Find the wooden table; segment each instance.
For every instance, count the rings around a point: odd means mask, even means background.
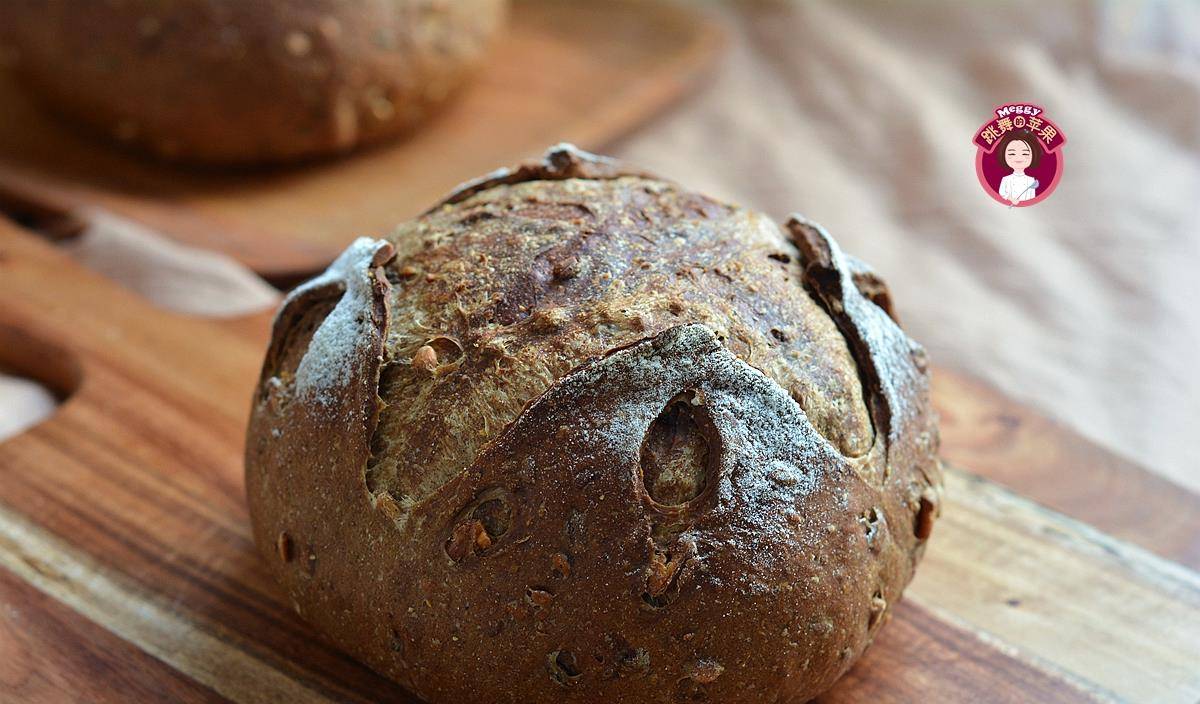
[[[42,239],[0,221],[0,359],[68,396],[55,416],[0,446],[0,701],[410,701],[400,689],[330,646],[293,613],[267,578],[251,543],[242,482],[242,437],[267,335],[268,316],[216,322],[168,314],[75,264]],[[1200,501],[953,371],[940,369],[935,378],[948,470],[946,506],[916,578],[890,624],[862,661],[823,700],[832,702],[969,701],[1053,702],[1110,700],[1196,703],[1200,691]]]

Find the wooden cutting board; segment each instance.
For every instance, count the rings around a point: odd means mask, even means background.
[[[411,700],[400,689],[327,644],[294,614],[268,579],[251,542],[242,484],[242,446],[251,393],[264,349],[269,315],[218,323],[166,313],[70,261],[46,242],[0,220],[0,361],[70,395],[53,417],[0,446],[0,702],[96,701],[370,702]],[[1200,691],[1200,501],[959,375],[938,369],[935,395],[943,417],[944,453],[949,463],[946,506],[915,580],[890,623],[862,661],[825,697],[824,702],[1071,702],[1120,700],[1195,704]]]
[[[554,141],[571,141],[588,148],[611,140],[675,100],[709,68],[722,43],[718,25],[685,3],[628,0],[515,0],[509,31],[499,41],[488,66],[464,93],[409,139],[344,158],[285,169],[232,172],[174,168],[129,155],[48,116],[6,76],[0,78],[0,204],[37,217],[42,210],[75,210],[84,219],[89,206],[99,206],[143,223],[174,239],[231,255],[272,281],[291,281],[322,268],[356,236],[384,234],[445,194],[464,177],[539,154]]]

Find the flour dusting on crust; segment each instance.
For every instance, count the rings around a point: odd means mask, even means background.
[[[796,401],[773,380],[728,352],[708,326],[693,323],[671,328],[652,338],[613,352],[569,374],[529,408],[498,444],[517,447],[534,441],[548,426],[569,429],[569,434],[558,438],[564,454],[574,463],[586,464],[597,456],[611,458],[613,467],[635,467],[650,424],[676,394],[687,388],[699,389],[719,440],[721,459],[715,482],[716,506],[705,512],[729,542],[722,550],[745,549],[753,558],[746,564],[754,569],[728,578],[745,583],[753,591],[769,580],[763,576],[790,559],[787,551],[774,545],[781,537],[813,547],[826,538],[824,517],[810,516],[789,524],[789,518],[845,461],[817,431]],[[707,529],[691,534],[702,543],[713,541]]]
[[[370,347],[376,328],[374,320],[373,268],[383,263],[380,258],[390,256],[391,245],[386,241],[360,237],[331,264],[324,273],[294,290],[284,303],[284,307],[303,294],[331,285],[339,285],[344,289],[340,300],[314,333],[295,374],[296,394],[314,399],[319,404],[327,406],[336,402],[336,396],[329,392],[346,386],[352,378],[355,364]]]

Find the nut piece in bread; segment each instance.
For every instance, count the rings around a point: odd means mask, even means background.
[[[417,124],[448,97],[481,62],[504,17],[506,0],[171,0],[128,0],[118,3],[95,0],[8,0],[0,5],[0,30],[20,81],[54,110],[118,141],[170,160],[227,164],[279,162],[338,153],[395,136]]]
[[[816,225],[796,216],[784,224],[564,145],[539,161],[467,184],[384,241],[359,239],[326,274],[290,294],[277,318],[248,429],[247,482],[255,538],[272,572],[300,613],[347,650],[431,702],[804,702],[831,686],[873,641],[913,574],[937,514],[942,484],[925,352],[895,324],[885,284]]]

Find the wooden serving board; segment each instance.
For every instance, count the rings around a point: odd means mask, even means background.
[[[468,174],[477,174],[539,154],[553,141],[571,141],[586,147],[609,141],[671,103],[710,66],[722,43],[718,25],[684,3],[643,0],[515,0],[509,30],[498,42],[489,65],[455,101],[408,139],[344,158],[284,169],[230,172],[188,170],[155,163],[121,151],[47,115],[7,77],[0,76],[0,202],[35,217],[43,210],[73,210],[85,219],[88,207],[96,205],[138,221],[174,239],[231,255],[271,281],[289,281],[321,269],[357,235],[381,235],[434,202]]]
[[[54,416],[0,446],[0,702],[120,701],[347,702],[412,701],[402,690],[336,650],[295,615],[268,579],[251,542],[242,484],[242,446],[250,399],[267,338],[268,315],[221,323],[169,314],[73,263],[43,240],[0,220],[0,361],[70,395]],[[944,418],[944,445],[948,468],[946,504],[914,583],[870,652],[822,701],[831,702],[1074,702],[1119,700],[1194,704],[1200,697],[1200,501],[953,372],[938,370],[937,398]]]

